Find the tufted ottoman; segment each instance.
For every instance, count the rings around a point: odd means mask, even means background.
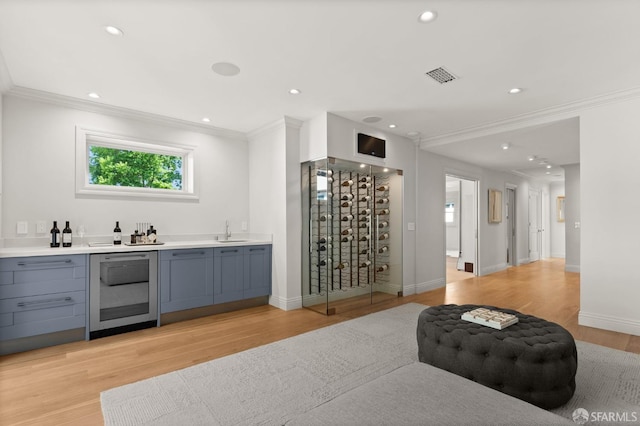
[[[572,397],[575,390],[575,377],[577,369],[577,353],[574,339],[569,332],[557,324],[532,316],[522,314],[516,311],[489,306],[469,305],[440,305],[425,309],[419,316],[417,330],[418,353],[420,361],[446,370],[545,409],[555,408],[564,404]],[[502,330],[498,330],[461,319],[462,313],[481,307],[517,315],[519,322]]]

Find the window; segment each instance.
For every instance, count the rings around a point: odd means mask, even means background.
[[[446,203],[445,206],[445,223],[454,223],[454,216],[455,212],[454,203]]]
[[[78,127],[76,133],[76,193],[80,195],[94,195],[197,199],[197,195],[194,190],[193,167],[193,148],[170,144],[164,144],[142,141],[131,138],[108,134]]]

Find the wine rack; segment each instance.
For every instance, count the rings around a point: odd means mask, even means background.
[[[308,306],[377,292],[396,293],[401,290],[401,274],[396,273],[394,281],[390,273],[394,268],[399,270],[402,266],[392,265],[392,247],[401,251],[400,237],[401,232],[391,227],[395,220],[399,226],[402,216],[400,210],[396,215],[392,206],[393,198],[401,194],[394,194],[392,178],[402,174],[398,171],[390,172],[382,169],[334,159],[303,164],[303,211],[305,231],[303,270],[303,305]]]

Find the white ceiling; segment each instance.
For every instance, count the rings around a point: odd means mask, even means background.
[[[89,91],[101,94],[100,103],[157,114],[201,124],[201,117],[211,117],[211,126],[248,133],[285,115],[304,120],[328,111],[359,122],[367,116],[383,117],[375,126],[400,135],[418,131],[423,141],[604,95],[640,88],[640,1],[636,0],[376,0],[273,0],[269,1],[139,0],[0,0],[0,87],[10,91],[26,88],[87,100]],[[570,120],[509,133],[441,144],[423,144],[424,149],[500,170],[526,170],[526,155],[546,157],[553,166],[578,162],[578,122]],[[441,86],[424,73],[442,65],[459,78]],[[210,71],[212,63],[232,62],[241,68],[239,76],[222,77]],[[437,11],[438,19],[428,24],[418,23],[417,16],[427,8]],[[122,37],[109,36],[103,26],[114,25],[125,31]],[[493,151],[503,140],[515,145],[506,153]],[[516,96],[506,91],[516,86],[525,90]],[[294,87],[303,92],[295,97],[287,92]]]

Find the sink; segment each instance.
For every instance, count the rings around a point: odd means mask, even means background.
[[[217,240],[217,242],[224,243],[231,243],[246,242],[250,240],[242,239],[230,239],[228,240]]]

